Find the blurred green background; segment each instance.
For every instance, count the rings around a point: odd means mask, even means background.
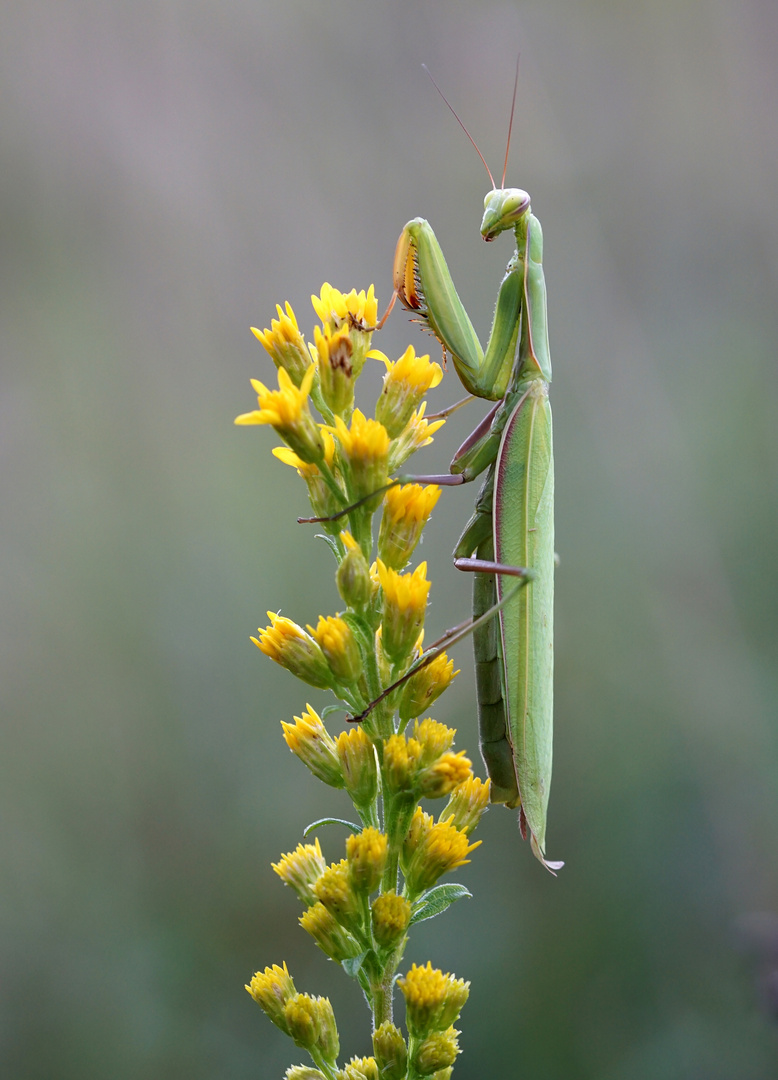
[[[514,814],[492,810],[479,829],[483,844],[461,876],[476,896],[418,930],[407,955],[473,980],[455,1076],[580,1080],[768,1080],[778,1071],[778,773],[777,677],[778,267],[778,9],[773,0],[479,2],[475,0],[221,0],[28,0],[3,5],[0,56],[2,159],[2,650],[0,1075],[20,1080],[274,1078],[303,1056],[261,1014],[242,988],[254,969],[287,959],[299,988],[333,997],[346,1054],[368,1053],[368,1014],[358,992],[297,927],[298,905],[268,866],[314,817],[348,808],[289,756],[278,721],[327,701],[260,656],[248,639],[272,607],[304,623],[338,608],[329,552],[294,520],[306,507],[303,485],[270,455],[272,433],[231,424],[255,402],[247,380],[273,373],[249,326],[268,326],[276,302],[291,301],[309,335],[314,321],[308,298],[326,279],[345,290],[375,282],[381,305],[389,298],[393,247],[404,221],[419,214],[432,220],[475,326],[485,334],[510,242],[485,246],[477,233],[487,181],[474,153],[420,69],[426,61],[499,175],[517,50],[522,58],[509,181],[528,189],[545,231],[557,462],[557,738],[548,853],[568,864],[554,881],[518,839]],[[422,548],[433,579],[430,636],[459,621],[469,609],[470,582],[451,568],[449,554],[476,492],[445,492]],[[459,729],[459,747],[477,748],[470,646],[454,651],[463,673],[434,715]],[[441,471],[478,414],[456,414],[416,466]],[[436,346],[396,313],[378,343],[389,355]],[[460,396],[453,374],[431,398],[432,409]],[[340,858],[343,835],[323,833],[327,856]]]

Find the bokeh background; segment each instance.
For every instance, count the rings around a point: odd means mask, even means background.
[[[330,0],[28,0],[4,3],[0,21],[2,452],[2,754],[0,758],[0,1075],[18,1080],[273,1078],[302,1057],[242,990],[253,970],[286,958],[300,988],[332,996],[346,1054],[368,1053],[368,1013],[353,984],[321,956],[297,925],[298,905],[268,866],[315,817],[347,809],[287,753],[278,722],[324,699],[260,656],[248,639],[271,607],[305,623],[338,609],[331,556],[294,518],[306,508],[302,484],[270,455],[272,433],[231,424],[253,401],[248,378],[272,376],[270,361],[249,333],[288,298],[311,334],[310,296],[326,279],[344,289],[374,284],[388,301],[393,247],[404,221],[419,214],[431,219],[474,323],[485,334],[510,243],[483,246],[478,233],[486,178],[475,155],[421,70],[425,61],[500,174],[517,51],[522,71],[508,180],[528,189],[544,226],[553,360],[558,492],[557,734],[548,853],[568,863],[557,880],[543,873],[517,835],[514,816],[495,808],[481,824],[482,846],[461,876],[476,896],[418,929],[407,955],[473,980],[456,1077],[521,1076],[552,1080],[768,1080],[778,1068],[778,732],[777,728],[778,216],[778,8],[772,0],[525,0]],[[445,492],[422,549],[433,579],[430,634],[458,622],[468,610],[470,586],[448,557],[475,492]],[[463,675],[435,711],[476,751],[470,647],[455,650]],[[438,472],[478,416],[457,414],[417,465]],[[433,344],[396,313],[378,343],[389,353]],[[433,409],[461,396],[453,374],[432,397]],[[322,835],[328,857],[340,858],[343,835]]]

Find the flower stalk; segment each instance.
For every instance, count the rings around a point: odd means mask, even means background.
[[[313,1065],[290,1066],[286,1080],[415,1080],[423,1076],[449,1078],[459,1049],[455,1027],[470,985],[431,967],[413,965],[403,978],[397,979],[413,923],[437,915],[468,890],[440,879],[466,862],[477,845],[469,837],[487,806],[489,786],[473,776],[470,759],[453,749],[455,731],[432,718],[418,719],[458,675],[448,657],[436,650],[425,665],[421,648],[430,587],[426,562],[409,566],[441,490],[391,479],[412,453],[428,443],[443,421],[426,421],[424,395],[442,379],[441,367],[410,348],[395,362],[370,346],[378,308],[373,289],[343,294],[326,283],[311,302],[321,323],[307,344],[291,306],[279,307],[269,330],[253,330],[278,370],[278,391],[253,379],[259,407],[236,418],[236,424],[271,426],[286,444],[272,451],[278,460],[299,472],[334,556],[336,590],[345,608],[306,627],[280,613],[268,612],[270,623],[252,639],[259,649],[310,687],[334,694],[343,712],[364,717],[358,726],[347,722],[339,732],[329,730],[334,707],[319,713],[310,704],[291,721],[282,720],[283,736],[290,750],[320,781],[349,795],[358,820],[344,843],[335,835],[326,838],[336,861],[327,863],[318,835],[280,858],[272,867],[303,903],[300,924],[324,953],[360,983],[372,1015],[374,1056],[337,1064],[341,1047],[330,1000],[298,991],[284,963],[256,972],[246,989],[275,1025],[310,1055]],[[372,418],[356,407],[355,384],[370,357],[385,363],[384,386]],[[407,1035],[394,1023],[393,1000],[395,984],[405,996]],[[449,799],[437,817],[421,808],[420,799],[440,800]],[[413,668],[413,675],[394,687]]]

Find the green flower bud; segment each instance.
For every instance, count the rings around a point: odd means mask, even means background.
[[[282,967],[275,965],[268,967],[262,972],[255,973],[246,989],[275,1025],[289,1035],[289,1030],[285,1016],[285,1006],[297,992],[284,962]]]
[[[373,1033],[373,1044],[375,1057],[380,1070],[381,1080],[405,1080],[407,1069],[407,1050],[405,1042],[398,1028],[391,1021],[386,1021]]]
[[[374,592],[374,585],[371,578],[368,564],[360,548],[349,532],[341,532],[340,536],[348,550],[340,564],[336,576],[336,581],[338,590],[345,603],[351,608],[358,611],[364,609],[371,600]]]
[[[365,808],[373,802],[377,794],[378,772],[374,747],[362,726],[352,726],[350,730],[341,732],[336,740],[336,748],[346,789],[357,808]]]
[[[300,924],[314,939],[319,948],[329,957],[339,963],[360,953],[361,946],[337,921],[321,902],[315,902],[299,919]]]
[[[460,1051],[457,1039],[459,1032],[450,1026],[445,1032],[434,1032],[426,1037],[417,1049],[414,1055],[414,1067],[421,1076],[429,1076],[443,1069],[452,1067]]]

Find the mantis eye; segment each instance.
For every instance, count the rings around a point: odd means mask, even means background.
[[[504,192],[502,207],[503,217],[513,219],[521,216],[529,208],[530,202],[530,198],[527,192],[520,189],[509,189]]]

